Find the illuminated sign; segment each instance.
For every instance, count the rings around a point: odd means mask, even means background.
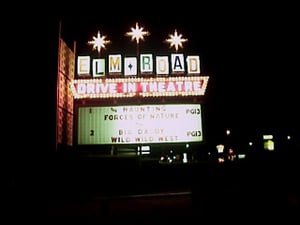
[[[156,56],[154,60],[153,54],[140,54],[139,63],[139,66],[138,63],[137,57],[125,57],[123,61],[121,54],[114,54],[108,56],[108,71],[109,75],[114,75],[122,73],[122,63],[124,63],[123,72],[124,76],[133,76],[138,75],[138,69],[142,74],[146,74],[169,75],[169,69],[171,69],[171,73],[184,73],[186,70],[188,74],[200,74],[200,57],[197,55],[192,55],[185,58],[183,54],[171,54],[171,57],[165,56]],[[77,56],[77,72],[78,76],[87,75],[91,75],[91,73],[93,77],[101,77],[106,75],[106,59],[102,58],[93,59],[89,56]]]
[[[136,96],[147,97],[172,96],[199,96],[204,95],[207,85],[209,76],[190,76],[188,77],[167,77],[145,78],[123,78],[101,79],[83,79],[73,80],[71,84],[71,88],[74,98],[94,98],[125,97],[132,97]]]
[[[78,108],[78,136],[77,140],[79,145],[100,144],[122,144],[155,143],[167,143],[190,142],[199,142],[203,141],[201,104],[162,104],[160,105],[139,105],[117,106],[82,107]]]

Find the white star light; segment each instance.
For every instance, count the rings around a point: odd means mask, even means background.
[[[97,49],[98,53],[100,53],[101,49],[101,48],[105,48],[105,45],[110,43],[110,41],[109,40],[105,40],[106,38],[106,36],[102,36],[101,37],[100,32],[99,30],[96,38],[94,35],[93,40],[94,41],[89,41],[88,43],[93,45],[93,49]]]
[[[174,46],[176,51],[178,51],[179,47],[183,48],[182,43],[188,41],[188,39],[186,39],[182,38],[182,34],[178,35],[177,32],[177,31],[175,28],[174,35],[170,34],[169,37],[171,38],[167,39],[166,38],[166,42],[170,43],[170,47]]]
[[[136,39],[137,44],[139,44],[139,40],[144,40],[144,36],[148,36],[151,34],[147,31],[143,31],[144,28],[142,27],[140,28],[137,22],[135,28],[131,28],[131,32],[127,32],[126,34],[127,36],[131,36],[131,40],[132,40]]]

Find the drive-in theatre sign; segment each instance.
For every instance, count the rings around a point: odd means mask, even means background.
[[[75,55],[61,40],[59,79],[58,88],[58,143],[64,141],[66,132],[69,143],[86,147],[86,145],[105,145],[113,147],[136,146],[147,144],[152,148],[153,144],[171,143],[186,144],[203,142],[203,113],[202,98],[205,94],[207,87],[209,76],[202,76],[200,69],[200,56],[196,54],[184,54],[177,51],[187,39],[183,39],[176,31],[166,41],[176,48],[176,53],[154,54],[137,51],[136,55],[110,54],[100,55],[100,49],[109,43],[99,32],[92,42],[99,53],[97,57],[87,55]],[[138,42],[144,38],[137,35],[146,33],[137,24],[135,30],[127,33]],[[68,64],[63,60],[69,59]]]

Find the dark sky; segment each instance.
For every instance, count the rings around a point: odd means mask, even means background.
[[[205,4],[190,2],[174,3],[150,2],[146,5],[135,6],[130,2],[113,4],[108,2],[103,4],[73,5],[59,9],[59,5],[49,5],[47,12],[39,11],[35,19],[27,23],[33,31],[34,37],[38,44],[32,44],[38,46],[35,54],[42,57],[43,85],[41,89],[47,98],[45,111],[53,112],[56,86],[58,30],[60,20],[62,24],[62,37],[72,46],[74,40],[77,44],[77,53],[88,51],[92,54],[93,50],[86,43],[99,31],[113,42],[103,50],[103,55],[117,52],[125,55],[135,50],[135,43],[123,35],[137,22],[152,34],[140,43],[140,51],[150,51],[154,54],[161,52],[168,54],[172,52],[163,41],[176,29],[189,40],[181,51],[185,54],[191,53],[200,55],[202,74],[211,76],[205,98],[205,112],[208,117],[208,129],[222,129],[228,126],[241,131],[265,129],[286,130],[292,130],[298,132],[300,110],[299,112],[298,76],[299,72],[298,65],[299,52],[297,49],[299,37],[297,29],[298,13],[295,6],[286,4],[238,3],[215,3]],[[52,118],[45,122],[50,124],[56,120]],[[44,39],[38,40],[37,35]]]

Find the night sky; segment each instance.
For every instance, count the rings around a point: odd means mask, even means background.
[[[88,43],[99,31],[112,42],[100,51],[102,55],[120,53],[124,56],[132,54],[136,51],[136,44],[124,35],[137,21],[150,35],[140,42],[139,47],[140,52],[151,52],[154,56],[159,53],[167,55],[174,52],[167,44],[162,42],[176,29],[189,41],[183,44],[184,48],[179,50],[186,55],[191,54],[200,55],[201,62],[201,74],[210,76],[206,94],[203,98],[205,102],[205,113],[208,119],[207,128],[211,133],[231,128],[237,132],[253,132],[261,130],[269,130],[298,132],[299,121],[298,72],[298,47],[297,14],[294,6],[288,5],[246,4],[233,4],[227,3],[206,5],[190,3],[175,4],[162,6],[151,1],[148,5],[132,7],[129,2],[121,5],[108,3],[96,5],[72,6],[66,11],[66,7],[60,9],[50,6],[55,9],[46,13],[39,12],[33,23],[29,22],[33,34],[41,35],[44,39],[38,41],[36,54],[42,62],[38,75],[44,85],[38,88],[46,100],[42,102],[44,115],[48,116],[43,129],[52,129],[55,122],[55,107],[57,60],[57,52],[59,21],[62,22],[61,36],[71,47],[76,40],[77,53],[87,53],[91,55],[96,53]]]

